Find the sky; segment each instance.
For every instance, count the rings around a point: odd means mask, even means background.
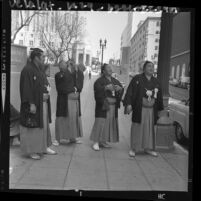
[[[100,51],[100,42],[99,44],[100,39],[104,40],[106,39],[107,40],[106,49],[104,49],[104,51],[103,62],[104,62],[108,63],[110,58],[120,59],[120,53],[121,35],[127,23],[128,12],[106,12],[102,11],[98,12],[85,11],[81,11],[79,15],[86,17],[86,38],[91,41],[92,54],[95,58],[97,55],[97,51]],[[145,20],[148,16],[160,16],[161,14],[157,12],[158,13],[146,12],[134,12],[133,18],[134,22],[133,21],[134,27],[134,34],[137,29],[137,25],[141,20]],[[101,59],[101,54],[99,58]]]

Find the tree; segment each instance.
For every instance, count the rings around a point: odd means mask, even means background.
[[[43,44],[47,51],[49,51],[54,55],[55,59],[55,64],[57,64],[59,60],[59,58],[63,57],[66,52],[68,59],[71,58],[70,53],[72,53],[73,46],[75,42],[79,42],[82,39],[83,35],[83,18],[79,17],[78,12],[73,13],[67,13],[61,12],[57,15],[56,15],[54,20],[55,24],[55,32],[49,32],[45,31],[44,27],[45,26],[41,27],[40,38]]]
[[[44,13],[39,11],[33,11],[30,16],[26,14],[28,14],[31,12],[27,11],[24,11],[21,10],[17,11],[11,11],[13,12],[17,12],[17,15],[19,12],[19,18],[20,20],[16,22],[16,25],[18,26],[12,26],[13,30],[12,28],[11,43],[14,43],[15,40],[17,35],[22,28],[25,27],[29,26],[34,17],[34,16],[39,15],[44,15]],[[14,21],[14,16],[12,16],[12,17]]]

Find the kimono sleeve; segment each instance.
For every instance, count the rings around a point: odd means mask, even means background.
[[[122,89],[121,91],[117,93],[117,97],[120,102],[124,93],[124,89],[121,83],[116,79],[115,80],[115,84],[119,85]]]
[[[94,84],[94,88],[95,98],[96,102],[101,103],[103,103],[105,96],[105,87],[102,83],[101,80],[97,80]]]
[[[63,75],[61,74],[63,73],[57,73],[55,76],[55,81],[56,89],[58,93],[67,93],[66,90],[65,90],[63,85],[64,85],[65,80]]]
[[[137,89],[137,85],[138,81],[136,77],[133,77],[133,78],[129,84],[128,89],[127,87],[126,93],[124,98],[123,103],[124,106],[131,105],[132,101],[133,92]]]
[[[34,98],[33,85],[33,78],[32,74],[29,69],[24,68],[21,73],[20,78],[20,90],[21,102],[24,103],[28,102],[29,103],[35,104]]]
[[[83,88],[84,80],[84,75],[82,71],[78,70],[77,75],[76,85],[78,92],[81,92]]]

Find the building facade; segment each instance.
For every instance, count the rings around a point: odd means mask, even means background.
[[[91,66],[92,62],[92,55],[91,46],[90,42],[86,40],[81,40],[83,41],[75,42],[73,45],[72,57],[76,63],[77,64],[84,64],[86,66]]]
[[[190,12],[183,12],[176,14],[173,18],[173,24],[171,52],[170,65],[170,78],[178,80],[182,82],[189,82],[190,64]]]
[[[131,12],[129,12],[128,15],[126,27],[124,29],[121,36],[121,41],[120,58],[120,63],[122,72],[126,72],[128,68],[129,64],[129,57],[130,53],[131,41],[130,41],[133,34],[133,13]]]
[[[154,64],[155,71],[157,70],[158,58],[159,47],[160,35],[160,28],[161,18],[159,17],[148,17],[145,21],[141,21],[138,25],[138,29],[137,30],[131,39],[131,45],[129,59],[129,71],[134,73],[135,74],[141,73],[143,64],[146,60],[152,61]]]

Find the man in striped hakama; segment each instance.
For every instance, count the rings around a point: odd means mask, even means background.
[[[157,153],[155,151],[155,137],[154,126],[157,122],[158,116],[159,111],[163,110],[163,103],[162,92],[159,81],[153,76],[154,70],[154,66],[152,62],[148,61],[144,62],[143,70],[144,72],[135,76],[131,81],[126,92],[124,99],[125,113],[128,114],[132,111],[132,121],[130,143],[130,147],[129,156],[134,158],[135,153],[143,151],[153,156],[157,156]]]

